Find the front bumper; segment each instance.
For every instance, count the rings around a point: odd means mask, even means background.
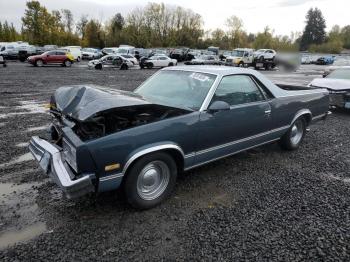
[[[53,145],[47,141],[36,136],[35,136],[30,139],[29,149],[41,167],[54,181],[63,191],[68,199],[79,197],[86,194],[90,192],[95,192],[95,188],[92,182],[96,175],[92,174],[87,174],[79,178],[75,179],[75,176],[68,166],[62,158],[62,149]]]

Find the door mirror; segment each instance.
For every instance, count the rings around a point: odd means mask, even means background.
[[[221,101],[216,101],[214,102],[209,106],[208,111],[210,112],[214,112],[230,110],[230,106],[227,102]]]

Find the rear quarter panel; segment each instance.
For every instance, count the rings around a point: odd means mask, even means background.
[[[311,111],[312,117],[316,117],[321,115],[326,114],[329,108],[329,98],[328,91],[320,89],[321,90],[303,91],[286,91],[286,95],[275,98],[270,101],[270,104],[272,108],[273,128],[277,128],[283,126],[290,125],[295,117],[299,111],[306,109]]]

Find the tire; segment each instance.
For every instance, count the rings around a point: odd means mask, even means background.
[[[72,63],[70,60],[65,60],[64,62],[64,66],[67,67],[71,67]]]
[[[298,119],[294,121],[294,122],[286,134],[283,135],[280,140],[280,144],[283,149],[288,150],[290,151],[295,150],[299,147],[303,140],[305,136],[306,132],[306,122],[304,117],[299,117]]]
[[[128,70],[128,65],[124,64],[123,64],[120,69],[121,70]]]
[[[80,56],[78,56],[76,60],[78,62],[82,61],[81,60]]]
[[[262,56],[260,56],[258,60],[260,61],[258,62],[264,62],[264,57]]]
[[[35,62],[35,66],[40,67],[44,66],[43,65],[43,61],[40,59],[36,61]]]
[[[102,64],[96,64],[95,67],[96,70],[102,70],[103,68]]]
[[[147,66],[147,68],[152,69],[154,65],[152,64],[154,63],[148,63]]]
[[[240,62],[238,66],[239,67],[243,68],[244,67],[244,63],[242,62]]]
[[[171,61],[168,66],[170,66],[168,67],[174,66],[174,65]]]
[[[143,156],[135,162],[127,173],[126,179],[124,185],[124,190],[128,203],[132,205],[134,208],[141,209],[147,209],[155,207],[169,197],[175,186],[177,177],[177,166],[173,158],[169,154],[162,152],[156,152]],[[153,185],[149,184],[153,183]]]
[[[7,67],[7,64],[5,63],[4,62],[3,67]]]

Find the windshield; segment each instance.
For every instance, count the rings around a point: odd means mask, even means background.
[[[235,50],[232,52],[232,56],[239,57],[243,57],[244,53],[244,51],[240,50]]]
[[[135,93],[139,94],[145,98],[156,103],[185,108],[190,108],[194,110],[199,110],[208,92],[216,79],[216,75],[202,73],[183,71],[177,71],[162,71],[153,77],[152,77],[138,88]]]
[[[128,49],[118,48],[117,52],[115,53],[122,54],[127,54],[128,53]]]
[[[343,79],[350,80],[350,69],[340,69],[336,70],[329,74],[326,78],[335,79]]]

